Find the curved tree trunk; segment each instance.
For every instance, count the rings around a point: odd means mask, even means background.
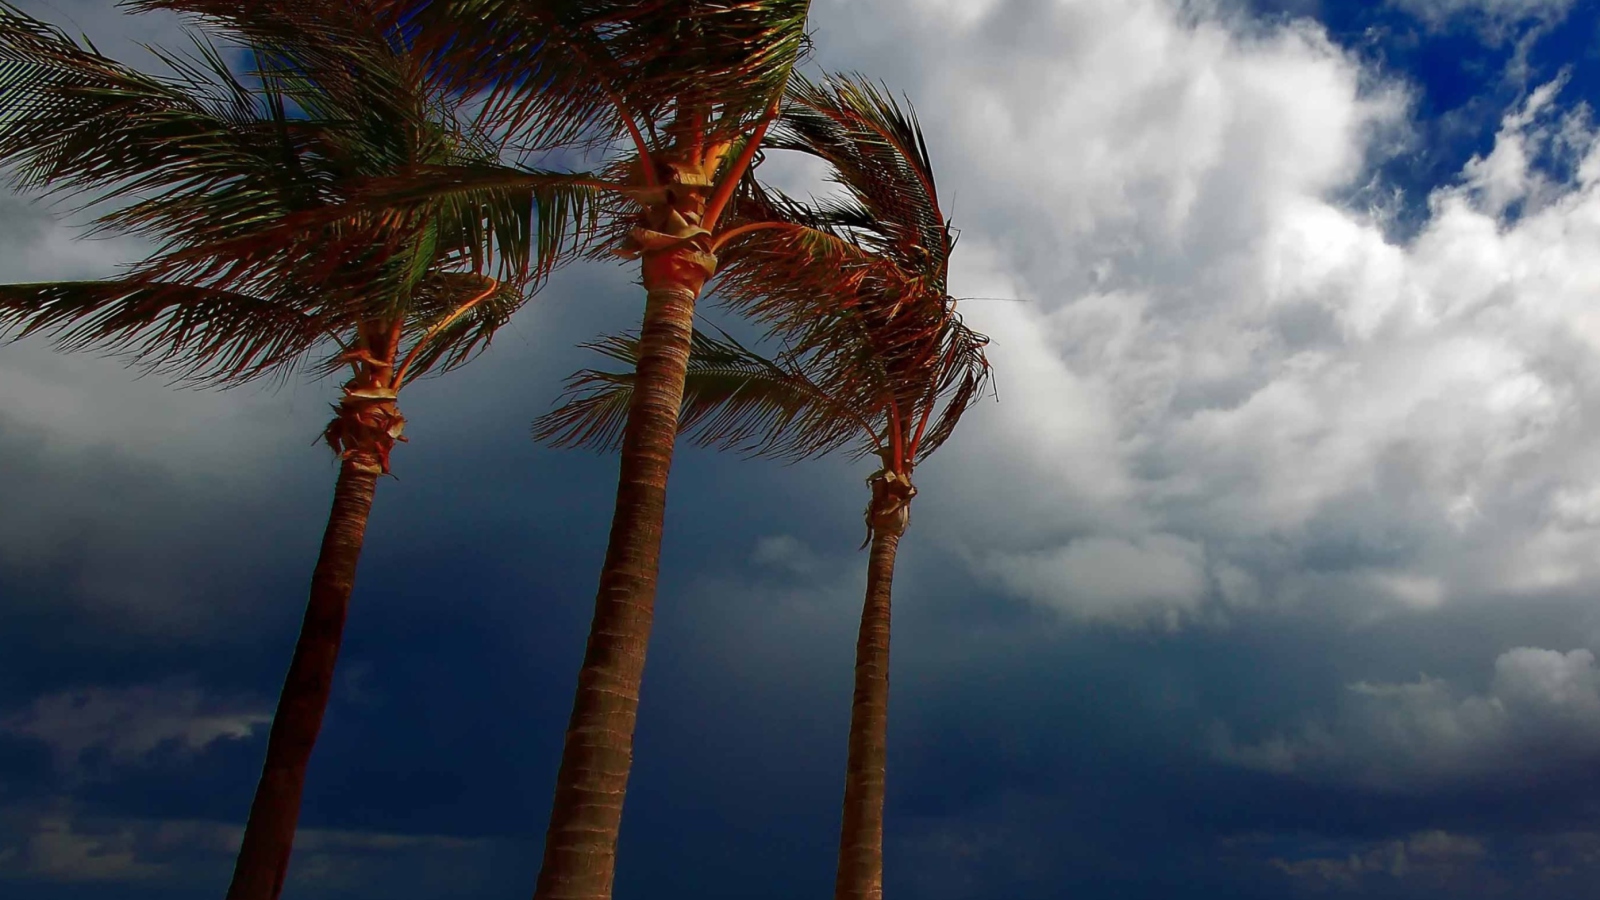
[[[854,688],[835,900],[882,900],[884,806],[888,715],[891,588],[898,544],[902,533],[900,528],[876,527],[873,531],[866,592],[856,651]]]
[[[341,464],[333,504],[314,572],[304,620],[270,730],[266,762],[254,797],[227,900],[276,900],[282,890],[296,828],[307,767],[328,704],[349,601],[379,473],[378,467],[360,459],[345,459]]]
[[[668,475],[673,453],[698,293],[715,262],[709,254],[680,250],[643,260],[647,298],[635,385],[621,448],[619,481],[613,519],[586,651],[564,745],[542,863],[534,894],[535,900],[607,900],[611,895],[622,808],[632,757],[632,744],[647,645],[652,625]]]

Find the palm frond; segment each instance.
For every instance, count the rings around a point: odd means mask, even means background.
[[[992,370],[983,352],[989,341],[987,337],[972,330],[956,319],[945,331],[943,352],[935,376],[929,383],[930,392],[920,405],[922,420],[932,422],[920,435],[913,434],[914,463],[919,464],[939,448],[951,437],[963,414],[980,399],[992,381]]]
[[[858,77],[831,76],[818,83],[794,79],[772,146],[809,153],[830,163],[830,178],[846,188],[845,200],[805,204],[763,186],[757,177],[746,178],[733,211],[736,223],[720,256],[717,294],[726,305],[765,324],[782,337],[811,380],[839,400],[896,424],[879,438],[904,454],[899,465],[913,466],[949,438],[962,413],[980,396],[991,374],[982,350],[987,340],[964,326],[947,291],[948,258],[955,241],[939,207],[930,159],[913,111]]]
[[[748,455],[794,461],[824,454],[854,444],[858,455],[872,451],[875,429],[868,421],[816,383],[792,360],[771,361],[721,332],[716,337],[697,329],[693,337],[679,424],[680,433],[698,445],[734,450]],[[586,369],[569,378],[561,407],[535,421],[534,437],[553,446],[586,448],[612,452],[620,447],[633,387],[638,356],[638,338],[632,335],[609,336],[583,346],[619,364],[616,369]]]
[[[531,273],[541,277],[579,254],[594,241],[600,218],[601,194],[607,183],[589,174],[550,172],[465,160],[449,164],[412,166],[391,175],[354,181],[347,185],[346,201],[338,207],[308,212],[296,218],[286,220],[283,227],[291,230],[322,226],[352,212],[377,213],[392,210],[447,210],[455,221],[486,229],[508,279]],[[461,241],[462,246],[474,246],[487,241]]]
[[[412,320],[407,323],[406,332],[417,352],[406,373],[406,384],[428,374],[443,374],[465,364],[485,350],[495,335],[528,300],[528,291],[514,282],[494,282],[485,287],[486,278],[466,273],[434,273],[412,300]]]
[[[128,68],[0,0],[0,163],[9,163],[18,187],[99,194],[90,204],[115,207],[98,218],[96,229],[154,238],[158,248],[120,283],[129,287],[116,316],[84,299],[84,285],[55,286],[60,296],[19,328],[62,330],[67,348],[106,347],[164,367],[188,365],[205,378],[244,377],[262,359],[278,364],[270,335],[248,350],[243,337],[210,339],[203,318],[215,314],[214,333],[235,335],[237,303],[178,303],[178,292],[282,304],[288,322],[303,314],[354,344],[397,323],[420,336],[440,327],[418,351],[411,374],[452,369],[480,351],[492,333],[555,266],[573,256],[595,223],[591,188],[499,165],[506,141],[457,116],[461,98],[383,22],[378,0],[293,4],[250,0],[225,4],[202,0],[132,0],[130,7],[186,12],[228,47],[248,53],[255,70],[236,77],[208,35],[185,56],[153,48],[169,72],[160,78]],[[492,272],[503,289],[447,323],[432,308],[456,286],[480,284]],[[38,300],[47,285],[16,288]]]
[[[798,75],[790,81],[785,107],[768,143],[775,148],[803,152],[826,160],[833,169],[830,179],[846,188],[848,199],[821,205],[821,216],[836,227],[858,235],[874,252],[890,257],[901,267],[941,283],[954,239],[939,204],[929,152],[913,108],[901,105],[884,90],[859,76],[831,75],[816,83]]]
[[[329,338],[321,322],[309,314],[281,301],[226,291],[135,279],[0,285],[0,337],[19,339],[36,334],[51,335],[57,348],[68,351],[95,349],[123,357],[150,370],[172,375],[181,381],[203,384],[238,384],[293,366],[308,352]]]
[[[669,109],[720,109],[729,125],[755,117],[778,97],[807,45],[805,26],[810,0],[655,0],[651,3],[616,0],[385,0],[388,18],[412,45],[430,55],[463,91],[486,94],[498,120],[519,127],[537,145],[552,146],[584,139],[603,141],[625,135],[625,117],[637,124],[666,121]]]
[[[281,157],[267,152],[281,137],[254,127],[257,110],[248,94],[214,54],[201,53],[199,62],[185,62],[170,54],[164,57],[175,73],[164,80],[123,66],[6,4],[0,7],[0,145],[0,162],[15,163],[13,181],[20,187],[75,191],[119,185],[128,193],[163,189],[189,193],[248,175],[274,180],[282,173],[271,165]],[[297,127],[288,136],[293,143],[311,139]]]

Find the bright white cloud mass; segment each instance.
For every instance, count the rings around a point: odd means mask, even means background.
[[[926,132],[947,213],[961,232],[952,283],[969,323],[991,336],[999,400],[974,408],[949,446],[925,466],[896,590],[897,666],[897,749],[923,793],[890,798],[890,816],[917,823],[890,870],[919,872],[912,897],[982,898],[995,878],[1023,879],[1049,897],[1053,861],[1074,858],[1031,820],[1068,809],[1096,835],[1135,801],[1021,800],[1084,765],[1077,741],[1163,742],[1194,771],[1401,800],[1558,776],[1600,763],[1600,303],[1600,136],[1579,67],[1531,68],[1524,49],[1506,67],[1538,74],[1504,101],[1484,95],[1484,139],[1435,184],[1396,183],[1385,165],[1429,153],[1424,83],[1304,16],[1262,16],[1227,0],[814,0],[815,69],[862,71],[911,96]],[[176,393],[100,359],[62,359],[32,340],[0,351],[0,468],[21,475],[0,499],[0,576],[22,579],[15,609],[108,617],[121,638],[190,647],[245,646],[278,607],[245,588],[274,572],[294,597],[333,475],[322,449],[310,446],[326,414],[326,384],[277,392]],[[763,765],[780,772],[784,716],[826,735],[849,697],[798,692],[846,678],[859,592],[860,473],[842,464],[783,470],[771,495],[709,476],[686,454],[676,473],[660,611],[699,609],[659,632],[651,665],[710,697],[705,708],[757,717]],[[415,391],[397,485],[381,490],[364,578],[427,558],[496,583],[482,608],[496,631],[515,635],[553,591],[545,573],[588,564],[586,544],[551,562],[500,543],[580,527],[611,495],[573,496],[591,470],[532,454],[524,433],[576,358],[565,347],[632,322],[635,300],[615,273],[559,278],[480,363]],[[1442,827],[1409,809],[1390,831],[1282,803],[1286,831],[1349,827],[1360,835],[1289,853],[1265,827],[1206,807],[1262,867],[1309,890],[1361,891],[1382,881],[1468,897],[1509,846],[1557,890],[1600,862],[1595,835],[1576,831],[1525,844]],[[258,695],[160,680],[185,669],[173,662],[123,688],[39,688],[6,709],[0,729],[67,769],[103,756],[128,769],[165,747],[202,760],[265,730],[259,706],[213,698]],[[55,799],[30,798],[0,868],[66,881],[174,872],[156,825],[109,818],[92,840]],[[132,242],[82,243],[36,207],[0,198],[0,281],[104,274],[139,252]],[[1393,0],[1417,41],[1456,26],[1531,40],[1575,13],[1571,0]],[[1036,712],[1059,699],[1098,716],[1101,685],[1072,680],[1086,670],[1131,683],[1163,678],[1159,702],[1085,725]],[[1004,730],[1005,701],[988,696],[969,720],[939,720],[940,702],[1013,665],[1037,693],[1011,703],[1036,731]],[[404,631],[425,604],[469,620],[477,598],[442,588],[407,607],[390,595],[357,597],[419,659],[435,635]],[[1231,640],[1259,668],[1217,679],[1264,705],[1233,704],[1171,657]],[[437,759],[418,757],[434,810],[481,837]],[[123,26],[97,2],[58,0],[30,12],[70,15],[98,40]],[[641,733],[699,733],[707,709],[683,712],[655,681],[645,702],[674,710]],[[948,594],[960,594],[958,624],[917,631],[919,615]],[[356,884],[347,845],[320,846],[331,883]],[[1028,780],[973,775],[998,757],[1028,765]],[[399,816],[373,833],[436,834],[435,825]],[[1075,645],[1041,661],[1014,649],[1032,640]],[[409,721],[395,746],[444,740]],[[1076,669],[1065,658],[1103,641],[1110,649]],[[637,853],[677,860],[673,835]],[[530,696],[569,689],[544,670]],[[1425,635],[1470,633],[1471,646],[1447,647]],[[401,691],[374,677],[374,709]],[[175,44],[167,19],[139,36]],[[764,774],[742,796],[780,789]],[[548,714],[555,747],[566,708]],[[698,736],[688,757],[714,758]]]
[[[1544,84],[1506,113],[1493,149],[1429,196],[1423,227],[1406,242],[1388,236],[1386,210],[1351,203],[1376,162],[1405,144],[1410,88],[1362,66],[1303,21],[1264,29],[1242,21],[1181,15],[1164,2],[1054,4],[1044,24],[999,6],[990,17],[920,15],[938,65],[917,74],[962,238],[957,294],[1024,298],[1025,303],[973,302],[967,316],[993,336],[1001,403],[974,412],[975,426],[941,462],[953,481],[944,500],[964,514],[927,516],[1004,590],[1089,618],[1146,622],[1152,604],[1186,616],[1239,590],[1271,601],[1431,607],[1460,597],[1574,586],[1594,575],[1590,524],[1555,512],[1594,490],[1592,404],[1600,259],[1600,148],[1586,107],[1560,103],[1562,80]],[[1003,69],[958,45],[1019,41]]]

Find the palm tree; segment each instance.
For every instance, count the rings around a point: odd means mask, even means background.
[[[614,0],[389,0],[390,22],[435,56],[438,68],[481,99],[496,120],[539,145],[583,143],[628,149],[596,172],[534,173],[509,179],[481,172],[440,168],[425,189],[432,193],[511,184],[570,184],[596,189],[613,238],[607,249],[639,264],[646,295],[635,378],[620,445],[618,489],[593,619],[565,739],[535,898],[539,900],[604,900],[609,897],[656,589],[668,479],[698,296],[716,267],[734,195],[759,150],[795,63],[805,47],[809,0],[681,0],[625,3]],[[374,182],[371,197],[380,204],[405,193],[390,183]]]
[[[772,144],[813,154],[828,161],[846,196],[813,209],[768,194],[749,181],[740,240],[719,285],[731,304],[769,322],[790,343],[775,361],[763,358],[728,336],[695,335],[679,419],[680,429],[697,443],[793,460],[850,447],[859,458],[875,454],[882,464],[868,479],[870,497],[865,516],[871,553],[858,642],[836,899],[881,898],[891,585],[898,544],[909,522],[913,470],[946,440],[989,379],[984,337],[964,326],[947,291],[948,260],[954,238],[938,204],[930,161],[913,113],[860,79],[836,77],[815,85],[797,77]],[[615,449],[625,436],[625,413],[638,380],[634,374],[590,369],[572,377],[567,404],[536,422],[535,436],[558,445]],[[626,368],[642,351],[636,337],[610,337],[589,346]]]
[[[282,378],[313,356],[318,372],[351,371],[323,437],[341,460],[334,499],[312,580],[305,616],[269,735],[268,746],[228,898],[263,900],[279,896],[288,865],[309,758],[327,706],[360,551],[378,479],[389,471],[391,449],[404,438],[399,391],[425,373],[450,371],[481,351],[571,243],[562,240],[588,201],[582,189],[501,187],[359,211],[339,206],[349,186],[379,176],[410,179],[430,165],[498,169],[502,142],[461,113],[461,104],[421,58],[380,30],[371,4],[350,0],[325,5],[147,0],[133,6],[208,13],[228,44],[255,59],[249,85],[233,74],[213,45],[197,39],[194,58],[162,54],[171,74],[158,78],[126,67],[6,4],[0,8],[0,162],[11,163],[18,187],[99,193],[90,206],[128,195],[139,199],[99,217],[97,229],[154,237],[157,251],[123,276],[106,280],[0,286],[0,335],[53,334],[63,350],[104,349],[191,383],[231,386],[271,374]]]

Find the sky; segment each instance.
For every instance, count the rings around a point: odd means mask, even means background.
[[[969,322],[991,336],[998,391],[916,475],[920,491],[897,571],[884,890],[899,900],[1592,897],[1600,854],[1600,128],[1600,3],[1580,0],[814,0],[812,71],[859,71],[909,95],[923,122],[947,210],[961,234],[951,277]],[[337,387],[304,379],[275,390],[179,391],[93,355],[63,356],[32,339],[0,348],[0,894],[50,900],[217,897],[227,883],[337,471],[318,437]],[[615,489],[614,459],[535,446],[527,429],[586,358],[575,343],[637,323],[643,295],[624,266],[567,268],[470,367],[407,389],[408,437],[377,497],[329,715],[313,763],[286,896],[309,899],[495,898],[530,894]],[[837,458],[786,466],[682,448],[673,471],[661,580],[617,870],[617,898],[826,897],[834,873],[855,631],[865,579],[861,517],[868,466]],[[0,282],[106,275],[144,251],[135,240],[86,240],[70,207],[0,194]],[[107,53],[145,65],[139,41],[178,45],[175,18],[125,15],[103,0],[20,0],[23,10],[88,34]],[[774,158],[762,174],[803,191],[816,171]]]

